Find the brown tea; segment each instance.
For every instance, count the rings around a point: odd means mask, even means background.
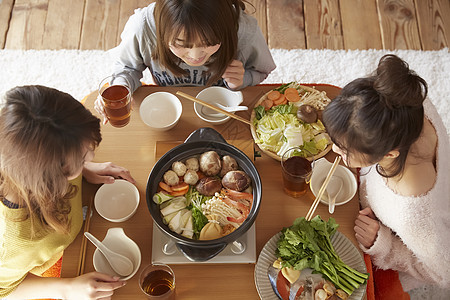
[[[154,296],[159,296],[165,294],[173,289],[173,276],[168,272],[164,270],[155,270],[146,275],[142,283],[142,287],[143,291],[149,295]]]
[[[131,99],[129,90],[124,86],[118,85],[114,85],[105,89],[101,94],[104,101],[106,114],[107,114],[109,122],[116,127],[122,127],[128,124],[130,120],[131,110]]]
[[[293,197],[298,197],[305,193],[307,188],[312,169],[310,161],[305,158],[298,156],[293,156],[282,162],[282,169],[284,189],[287,194]]]

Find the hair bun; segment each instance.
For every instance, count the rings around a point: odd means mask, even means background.
[[[413,107],[421,107],[427,95],[427,85],[426,81],[411,70],[406,62],[394,55],[386,55],[381,58],[375,74],[373,87],[380,95],[380,97],[388,107],[396,108],[404,106]]]

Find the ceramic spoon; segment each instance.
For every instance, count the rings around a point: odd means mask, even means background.
[[[132,273],[133,269],[133,265],[131,261],[126,257],[111,250],[91,234],[88,232],[83,233],[102,253],[105,257],[113,269],[118,275],[123,276],[127,276]]]
[[[343,184],[342,178],[334,176],[332,177],[331,177],[330,181],[326,189],[328,195],[329,209],[329,213],[332,214],[334,213],[336,197],[340,192],[342,188]]]
[[[232,106],[230,107],[224,106],[218,103],[215,103],[216,106],[228,112],[244,111],[249,109],[248,108],[247,106]],[[217,112],[211,109],[206,107],[202,107],[202,111],[205,115],[213,117],[221,117],[225,116],[224,114]]]
[[[247,106],[225,106],[219,103],[216,103],[217,107],[218,107],[228,112],[243,111],[249,110]]]

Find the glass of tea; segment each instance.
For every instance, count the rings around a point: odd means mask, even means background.
[[[100,82],[99,89],[99,94],[102,98],[104,105],[105,110],[108,120],[112,126],[117,127],[122,127],[128,124],[130,120],[131,110],[131,94],[130,85],[126,78],[113,76],[108,76]]]
[[[311,177],[312,173],[312,168],[313,162],[305,158],[304,150],[298,147],[294,147],[287,150],[283,155],[281,161],[283,181],[283,187],[285,192],[289,195],[293,197],[299,197],[305,193]]]
[[[140,288],[149,299],[155,300],[165,299],[163,300],[171,299],[175,299],[175,276],[173,271],[168,265],[161,263],[152,263],[144,268],[141,273],[139,280]]]

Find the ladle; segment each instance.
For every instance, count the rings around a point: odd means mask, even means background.
[[[90,240],[101,252],[105,257],[113,269],[118,275],[123,276],[127,276],[131,274],[133,270],[133,265],[130,259],[122,255],[111,250],[91,234],[88,232],[83,233],[89,241]]]
[[[329,213],[332,214],[334,213],[336,198],[342,189],[343,183],[342,179],[339,177],[334,176],[330,178],[330,181],[326,189],[328,196],[329,209]]]

